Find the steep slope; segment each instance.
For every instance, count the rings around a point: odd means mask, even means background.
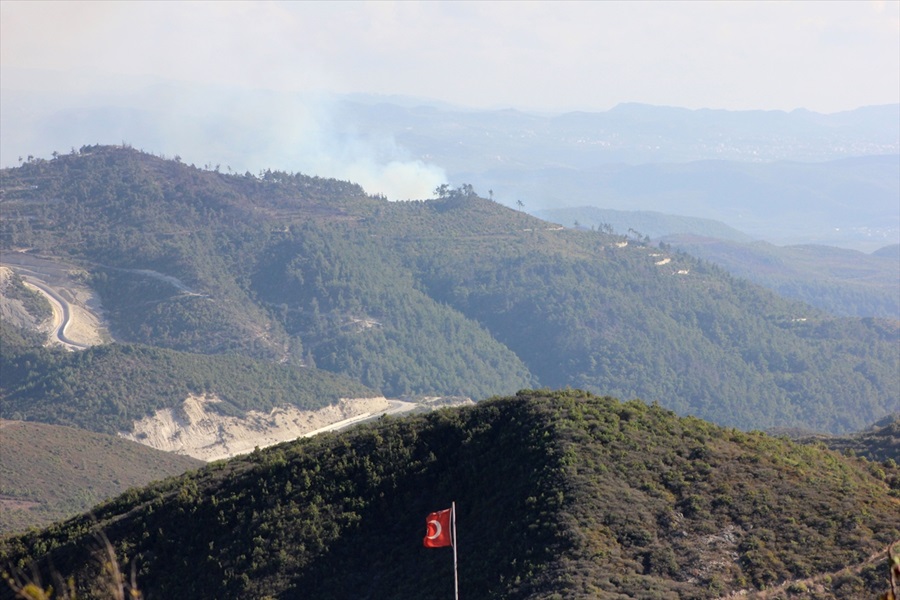
[[[35,328],[48,334],[48,342],[77,350],[111,341],[99,296],[89,285],[86,271],[64,260],[47,260],[21,252],[4,252],[0,258],[0,270],[5,270],[14,276],[10,281],[20,281],[31,293],[39,295],[43,303],[47,305],[48,318]],[[3,311],[6,323],[30,326],[26,308],[12,299]],[[9,292],[13,292],[11,299],[18,295],[15,289],[7,286],[0,290],[4,296]]]
[[[203,461],[160,451],[115,437],[68,427],[18,421],[0,420],[0,536],[37,527],[46,527],[52,523],[84,512],[99,502],[122,493],[129,488],[139,486],[202,466]]]
[[[803,305],[786,301],[690,257],[600,232],[571,231],[478,197],[470,185],[442,189],[433,201],[393,203],[367,195],[354,184],[279,172],[230,176],[118,147],[84,147],[81,152],[2,171],[4,246],[65,255],[88,271],[118,340],[196,353],[242,355],[340,372],[389,397],[415,394],[484,397],[537,385],[577,387],[660,403],[675,410],[742,427],[798,426],[837,433],[854,431],[900,408],[900,348],[896,326],[877,320],[836,319]]]
[[[33,289],[29,287],[21,276],[6,267],[0,267],[0,316],[3,322],[38,331],[51,318],[52,312],[51,306],[43,296]]]
[[[514,354],[495,341],[483,328],[421,294],[407,275],[392,268],[394,262],[377,248],[363,257],[369,263],[355,264],[357,256],[333,256],[327,247],[313,247],[306,240],[327,223],[355,231],[385,202],[365,195],[359,186],[345,182],[267,171],[258,177],[205,171],[124,148],[84,147],[79,154],[35,161],[1,173],[6,214],[1,237],[5,246],[66,255],[83,263],[102,297],[115,339],[201,353],[242,353],[256,357],[313,365],[318,362],[361,378],[364,383],[392,395],[432,393],[481,397],[530,385],[533,379]],[[311,261],[318,270],[308,289],[291,274],[291,262]],[[372,267],[377,275],[365,280],[372,288],[350,279]],[[328,328],[326,339],[303,339],[311,322],[313,336]],[[332,339],[355,346],[349,357]],[[286,296],[292,286],[304,288],[301,297]],[[282,257],[289,265],[271,264]]]
[[[407,419],[391,419],[343,433],[285,444],[129,493],[93,510],[94,519],[77,518],[41,532],[2,541],[0,559],[24,568],[30,555],[86,586],[97,576],[97,564],[90,557],[98,528],[110,540],[125,570],[134,561],[139,586],[151,597],[231,598],[293,597],[420,598],[449,594],[453,575],[449,549],[423,549],[424,515],[457,502],[459,571],[461,593],[473,598],[714,598],[741,591],[789,585],[795,597],[860,598],[880,590],[886,569],[879,553],[900,535],[895,519],[900,503],[883,478],[897,482],[897,467],[844,458],[823,448],[800,446],[757,433],[747,434],[637,403],[568,392],[532,392]]]
[[[263,305],[281,313],[287,331],[303,339],[312,363],[321,368],[348,375],[395,397],[419,392],[480,397],[528,386],[535,380],[519,356],[494,338],[488,326],[474,322],[421,289],[414,272],[403,263],[410,251],[393,252],[390,232],[383,236],[377,225],[385,220],[375,216],[367,227],[322,226],[293,228],[263,254],[251,280],[251,289]],[[411,226],[407,234],[428,234]]]
[[[594,233],[545,230],[530,232],[531,242],[480,244],[492,258],[492,263],[479,263],[463,250],[456,255],[430,239],[408,240],[428,293],[488,327],[494,336],[517,354],[542,384],[556,388],[570,386],[623,397],[657,401],[681,413],[694,414],[720,423],[749,428],[803,422],[818,430],[847,431],[847,413],[870,403],[857,393],[865,388],[890,390],[869,423],[898,406],[900,358],[896,326],[890,321],[837,319],[804,305],[786,302],[752,284],[726,276],[721,270],[681,254],[636,243]]]

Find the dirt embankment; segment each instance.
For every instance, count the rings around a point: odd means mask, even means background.
[[[111,339],[104,317],[99,297],[84,281],[84,271],[76,266],[59,261],[37,257],[22,253],[4,253],[0,273],[4,282],[13,271],[21,276],[26,286],[44,296],[52,308],[52,317],[43,323],[36,323],[19,304],[7,298],[2,304],[3,318],[19,325],[48,332],[51,343],[59,343],[71,349],[82,349],[107,342]]]
[[[180,410],[164,409],[135,423],[131,432],[118,434],[122,437],[162,450],[190,456],[206,461],[218,460],[250,452],[256,447],[260,448],[352,424],[381,414],[412,409],[416,404],[388,400],[383,397],[351,399],[343,399],[337,404],[313,411],[304,411],[292,406],[275,408],[269,414],[251,410],[242,418],[221,415],[210,409],[210,405],[219,402],[218,398],[207,396],[189,396]]]

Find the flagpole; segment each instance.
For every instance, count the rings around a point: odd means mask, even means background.
[[[455,500],[451,504],[452,537],[452,541],[454,564],[454,574],[455,596],[455,600],[459,600],[459,592],[457,568],[457,552],[456,529],[456,519]]]

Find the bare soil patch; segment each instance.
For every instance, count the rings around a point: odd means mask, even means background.
[[[395,405],[383,397],[350,399],[343,399],[337,404],[312,411],[304,411],[292,406],[278,407],[267,413],[249,410],[243,418],[220,415],[209,407],[221,400],[211,396],[191,396],[185,400],[181,410],[165,409],[157,411],[154,415],[135,422],[131,432],[122,432],[119,436],[162,450],[186,455],[206,461],[213,461],[251,452],[256,447],[264,447],[361,421],[387,411]]]

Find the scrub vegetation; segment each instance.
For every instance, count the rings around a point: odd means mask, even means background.
[[[638,398],[722,424],[741,428],[796,427],[838,434],[854,432],[899,409],[900,336],[895,320],[836,317],[804,304],[789,301],[690,256],[607,232],[565,229],[479,197],[471,185],[438,188],[434,201],[389,202],[351,183],[284,172],[229,174],[143,153],[127,147],[88,146],[50,160],[34,159],[0,173],[4,207],[0,248],[61,257],[84,268],[100,297],[114,337],[122,344],[58,362],[49,382],[44,371],[4,365],[3,389],[24,419],[47,419],[68,409],[44,406],[70,397],[64,389],[107,385],[124,390],[124,383],[83,382],[89,357],[139,354],[143,363],[183,363],[204,376],[187,375],[192,387],[211,387],[221,373],[245,369],[242,357],[285,366],[279,378],[292,366],[338,373],[387,396],[450,395],[479,399],[528,387],[577,388],[624,398]],[[129,400],[110,388],[102,413],[123,421],[144,415],[144,407],[128,408]],[[95,402],[78,425],[104,430],[109,426],[86,423],[101,413]],[[52,422],[76,424],[74,414]],[[172,377],[172,390],[188,385]]]
[[[47,581],[51,568],[84,584],[77,592],[92,598],[88,584],[101,576],[99,564],[85,551],[103,531],[125,573],[135,564],[137,584],[147,597],[238,598],[340,597],[421,598],[451,593],[453,572],[450,550],[422,548],[425,514],[457,502],[460,592],[476,598],[717,598],[738,590],[767,591],[769,597],[851,599],[875,596],[886,588],[889,543],[899,539],[900,473],[895,465],[845,457],[827,449],[718,426],[636,401],[623,402],[574,390],[555,392],[538,390],[409,418],[388,418],[344,432],[282,444],[129,492],[63,524],[0,542],[0,561],[26,572],[30,565]]]

